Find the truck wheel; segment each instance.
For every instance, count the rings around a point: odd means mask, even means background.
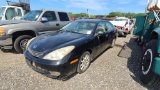
[[[90,65],[91,60],[91,56],[89,52],[87,51],[85,52],[81,55],[81,56],[79,60],[79,63],[77,68],[77,72],[80,74],[86,71]]]
[[[160,76],[156,75],[152,70],[154,61],[154,59],[157,55],[157,40],[151,40],[147,45],[144,52],[141,63],[141,69],[140,76],[141,82],[142,82],[144,86],[151,88],[160,88]]]
[[[21,35],[23,36],[19,36],[18,39],[17,37],[14,43],[14,47],[17,52],[22,53],[23,53],[23,52],[26,48],[27,43],[32,37],[33,36],[25,35]]]

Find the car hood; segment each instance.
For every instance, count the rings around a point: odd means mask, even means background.
[[[83,39],[87,37],[88,36],[84,34],[80,34],[68,32],[57,31],[57,32],[52,33],[39,36],[35,38],[32,42],[29,47],[30,49],[38,52],[44,52],[50,50],[52,50],[67,46],[68,45],[74,45],[75,42]]]
[[[30,23],[32,21],[19,20],[0,20],[0,26],[3,25],[15,24],[24,23]]]

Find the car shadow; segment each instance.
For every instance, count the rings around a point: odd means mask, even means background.
[[[143,48],[141,46],[137,45],[136,40],[136,38],[134,37],[132,37],[129,42],[124,45],[118,54],[118,56],[124,58],[128,59],[127,62],[127,67],[131,73],[130,75],[134,81],[135,81],[141,85],[142,87],[143,85],[140,80],[140,73],[139,75],[140,71],[140,66],[141,60],[143,53]],[[154,90],[152,89],[146,88],[149,90]]]
[[[96,58],[98,58],[104,53],[110,49],[112,48],[109,48],[111,47],[107,48],[96,57],[90,62],[92,63],[98,59]],[[115,44],[115,47],[119,47],[122,48],[124,46],[117,44]]]
[[[2,52],[7,53],[20,54],[22,53],[19,53],[13,49],[10,50],[1,50]]]
[[[118,54],[119,57],[126,58],[127,60],[127,67],[131,73],[130,75],[134,81],[135,81],[141,85],[142,87],[143,85],[140,80],[140,73],[139,75],[140,71],[140,66],[141,60],[143,53],[143,47],[138,45],[137,46],[136,39],[138,38],[132,37],[129,42],[124,45]],[[158,90],[156,89],[146,88],[149,90]]]

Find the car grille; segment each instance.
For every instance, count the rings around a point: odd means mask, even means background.
[[[34,56],[35,57],[39,57],[43,55],[43,53],[41,52],[39,52],[32,50],[29,48],[28,50],[30,54]]]

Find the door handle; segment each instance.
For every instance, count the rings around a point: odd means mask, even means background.
[[[61,24],[57,23],[56,26],[59,26]]]

